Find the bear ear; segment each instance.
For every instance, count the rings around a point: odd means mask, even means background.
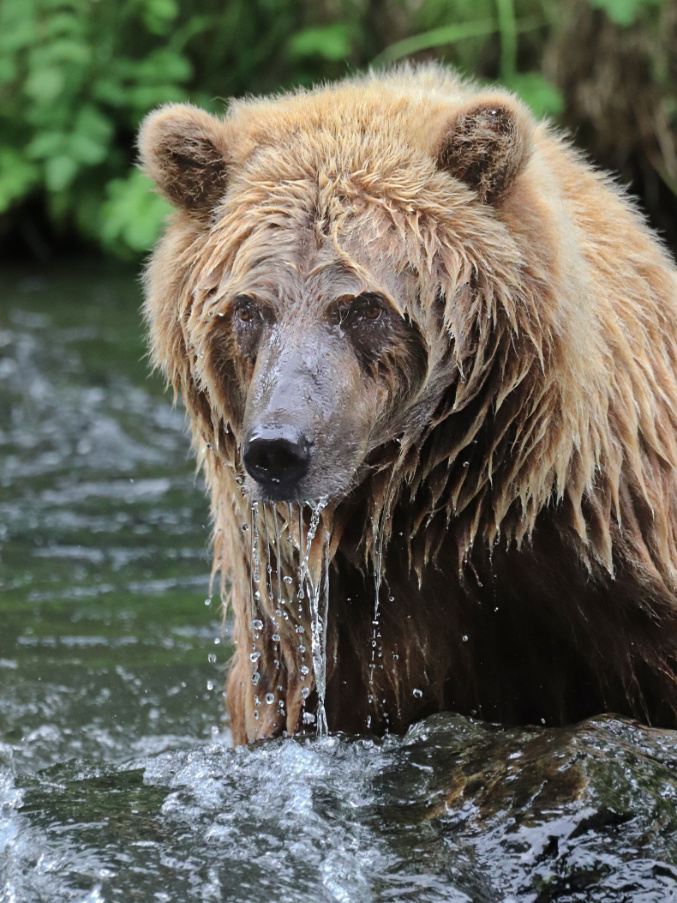
[[[481,100],[457,114],[447,125],[434,155],[439,169],[446,171],[476,191],[482,203],[496,205],[504,198],[531,155],[532,143],[531,137],[532,127],[528,114],[508,98],[503,96]]]
[[[208,213],[223,196],[226,186],[228,166],[228,154],[224,124],[215,117],[191,105],[171,104],[162,107],[147,116],[140,129],[138,141],[141,163],[145,171],[155,183],[159,190],[173,205],[195,213]]]

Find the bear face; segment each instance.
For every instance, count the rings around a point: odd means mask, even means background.
[[[274,256],[239,277],[236,289],[226,284],[215,301],[221,321],[210,337],[205,351],[212,374],[231,366],[235,374],[242,420],[237,423],[250,496],[269,502],[344,497],[361,479],[360,474],[374,449],[402,431],[425,372],[426,348],[419,330],[383,289],[375,291],[373,277],[365,287],[366,267],[359,272],[322,250],[307,254],[307,265],[287,266],[284,255]]]
[[[224,120],[184,105],[164,107],[147,119],[140,136],[142,163],[177,211],[148,268],[146,309],[154,359],[183,396],[212,497],[216,567],[229,572],[238,653],[227,687],[236,742],[298,730],[302,705],[317,705],[325,677],[310,674],[298,635],[310,634],[310,613],[283,589],[304,568],[317,586],[324,567],[330,605],[326,699],[332,729],[401,729],[428,712],[448,708],[511,722],[573,720],[608,708],[671,724],[677,709],[677,488],[676,279],[673,265],[624,197],[504,91],[478,91],[434,66],[370,76],[284,97],[234,103]],[[371,660],[374,594],[383,622],[380,658],[403,664],[388,668]],[[268,544],[255,549],[240,528],[255,512]],[[255,574],[275,571],[281,590],[254,588]],[[268,694],[275,703],[264,718],[259,700]]]
[[[380,464],[377,450],[391,442],[417,444],[427,416],[456,383],[470,349],[454,336],[452,319],[466,315],[458,305],[482,263],[482,254],[496,258],[496,252],[478,247],[471,257],[464,230],[488,235],[488,245],[507,239],[493,215],[480,209],[501,203],[528,157],[530,127],[522,110],[504,95],[472,102],[467,109],[439,112],[424,153],[390,147],[387,174],[373,164],[380,159],[372,134],[342,140],[339,122],[318,141],[312,117],[304,129],[277,121],[278,139],[271,150],[270,135],[242,161],[235,128],[185,106],[169,107],[151,117],[142,131],[141,146],[147,168],[166,196],[203,225],[196,259],[209,261],[210,271],[199,270],[204,284],[193,288],[194,306],[187,320],[187,343],[195,349],[194,383],[204,386],[213,408],[215,401],[238,439],[252,497],[275,502],[344,497]],[[431,272],[430,251],[440,225],[440,196],[446,196],[458,234],[445,277],[451,302],[441,303],[439,273]],[[285,172],[280,173],[279,144],[287,148]]]

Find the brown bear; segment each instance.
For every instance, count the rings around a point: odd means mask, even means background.
[[[227,575],[237,649],[226,689],[236,744],[296,731],[326,716],[331,731],[396,733],[431,712],[450,710],[498,722],[563,724],[608,710],[660,725],[677,725],[677,284],[675,267],[621,189],[585,163],[566,141],[503,89],[481,90],[438,66],[378,72],[308,91],[233,102],[222,119],[187,105],[166,105],[146,118],[139,147],[144,168],[177,210],[148,267],[146,311],[154,360],[184,399],[212,499],[216,569]]]

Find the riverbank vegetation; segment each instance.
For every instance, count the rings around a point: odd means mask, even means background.
[[[498,81],[520,94],[539,116],[548,116],[573,131],[576,141],[604,166],[620,171],[673,246],[677,247],[677,7],[675,0],[458,0],[229,0],[116,0],[4,0],[0,6],[0,239],[4,251],[46,258],[59,249],[95,248],[127,258],[138,258],[152,246],[168,209],[161,199],[149,193],[149,183],[135,166],[135,135],[139,122],[151,108],[168,101],[191,101],[213,112],[222,112],[229,96],[272,91],[339,77],[369,66],[384,66],[402,59],[441,59],[478,80]]]

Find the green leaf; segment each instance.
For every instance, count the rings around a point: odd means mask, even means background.
[[[87,104],[80,109],[76,117],[74,131],[75,137],[82,139],[86,138],[100,145],[107,145],[113,133],[113,126],[108,117],[93,105]]]
[[[112,72],[108,75],[104,75],[94,82],[91,93],[92,98],[105,104],[115,107],[123,107],[127,101],[127,93],[121,81],[117,76],[117,73]]]
[[[137,254],[151,249],[161,232],[165,220],[172,209],[168,203],[154,193],[152,183],[140,170],[134,170],[124,179],[115,179],[106,186],[106,200],[103,207],[102,236],[105,245],[112,250],[128,249]]]
[[[515,74],[503,82],[507,88],[519,95],[537,117],[557,117],[562,113],[564,105],[562,96],[559,90],[548,81],[544,76],[537,72]]]
[[[388,64],[411,54],[475,37],[488,37],[497,31],[497,24],[495,19],[489,18],[484,20],[460,23],[433,29],[404,39],[389,46],[373,60],[372,64],[378,66]]]
[[[36,164],[26,160],[25,155],[13,148],[7,147],[0,147],[0,212],[6,211],[14,200],[18,199],[27,194],[38,183],[40,174],[39,168]]]
[[[67,147],[68,141],[67,133],[53,130],[38,133],[29,143],[26,147],[26,153],[28,157],[36,160],[48,158],[62,152]]]
[[[190,62],[182,55],[166,49],[160,49],[148,54],[144,59],[135,65],[135,76],[138,83],[172,84],[187,81],[192,75],[193,70]]]
[[[15,60],[10,56],[0,56],[0,85],[9,83],[15,80],[18,74],[18,68]]]
[[[161,85],[148,85],[128,90],[128,102],[130,107],[138,113],[137,118],[155,107],[165,103],[186,101],[187,93],[179,86],[159,84]]]
[[[661,0],[589,0],[591,7],[603,10],[608,18],[616,24],[622,27],[628,27],[634,24],[641,14],[645,6],[660,4]]]
[[[179,7],[176,0],[146,0],[143,4],[141,13],[144,23],[150,32],[157,35],[165,35],[169,33],[175,20],[179,13]]]
[[[66,39],[57,39],[49,43],[49,59],[55,63],[73,63],[81,65],[88,65],[91,61],[93,49],[76,40]]]
[[[0,50],[5,52],[21,50],[33,45],[37,39],[37,30],[34,0],[4,0],[0,5]]]
[[[292,58],[299,59],[317,56],[332,61],[340,61],[350,58],[355,34],[354,29],[350,24],[338,24],[306,29],[292,36],[288,44],[288,50]]]
[[[63,154],[48,158],[45,162],[45,182],[49,191],[54,193],[62,191],[70,185],[75,178],[79,169],[77,160],[73,159],[73,157]]]
[[[371,61],[373,66],[383,66],[415,53],[464,41],[473,38],[489,37],[498,31],[498,21],[492,17],[484,19],[457,23],[437,28],[406,38],[387,47]],[[514,22],[514,32],[519,34],[539,29],[544,26],[544,19],[537,16],[524,16]]]
[[[62,94],[65,86],[65,73],[61,67],[53,66],[46,66],[42,68],[34,68],[27,78],[24,90],[29,97],[44,105],[52,103]]]

